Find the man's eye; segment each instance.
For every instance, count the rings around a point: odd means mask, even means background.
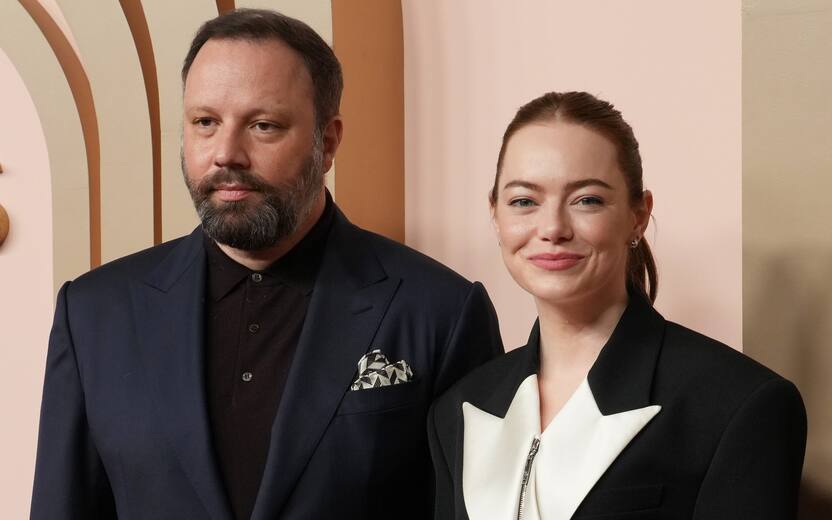
[[[268,132],[273,131],[278,128],[275,124],[263,121],[255,123],[254,127],[259,131],[264,132]]]
[[[197,126],[206,128],[212,126],[214,121],[209,118],[198,118],[194,120],[194,124]]]
[[[509,204],[511,206],[523,208],[534,206],[532,205],[536,204],[531,199],[525,198],[520,198],[510,201]]]

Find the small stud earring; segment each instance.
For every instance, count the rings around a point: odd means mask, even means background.
[[[637,248],[639,243],[639,239],[636,238],[636,239],[631,240],[630,244],[629,244],[631,249],[635,249]]]

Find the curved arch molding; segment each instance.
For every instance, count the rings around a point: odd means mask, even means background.
[[[0,45],[15,65],[33,100],[42,126],[48,150],[52,189],[53,253],[54,257],[53,284],[57,287],[64,281],[75,277],[100,263],[100,246],[98,241],[100,220],[96,210],[98,206],[98,136],[92,97],[79,60],[66,38],[48,14],[37,3],[24,1],[20,4],[12,2],[0,2]]]
[[[147,109],[148,104],[141,67],[129,27],[120,5],[115,2],[96,2],[94,11],[89,3],[72,0],[59,0],[58,3],[74,36],[91,88],[95,103],[101,146],[101,261],[106,262],[153,245],[153,170],[150,120]]]

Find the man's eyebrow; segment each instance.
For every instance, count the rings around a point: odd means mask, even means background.
[[[198,105],[189,107],[187,106],[183,107],[183,111],[186,113],[193,112],[207,112],[211,113],[215,111],[210,107],[206,105]]]

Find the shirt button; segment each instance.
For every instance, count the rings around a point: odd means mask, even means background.
[[[251,275],[251,279],[256,283],[258,283],[262,281],[262,274],[258,273],[254,273]]]
[[[242,381],[246,382],[250,382],[253,378],[253,376],[251,372],[244,372],[242,375]]]
[[[259,328],[260,328],[259,324],[255,323],[248,325],[248,330],[250,333],[254,333],[258,332]]]

